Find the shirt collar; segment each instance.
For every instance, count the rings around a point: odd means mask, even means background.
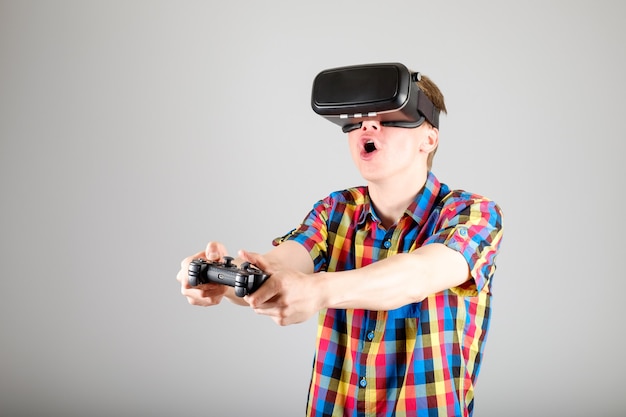
[[[412,203],[408,207],[404,214],[410,216],[421,227],[431,213],[433,206],[437,203],[437,198],[441,189],[442,185],[433,173],[429,171],[425,184]]]
[[[357,226],[363,226],[369,217],[376,219],[376,218],[371,202],[370,197],[367,191],[364,196],[364,202],[361,211],[357,220]]]
[[[434,174],[429,170],[425,184],[404,213],[410,217],[420,226],[421,226],[429,215],[436,202],[439,192],[441,188],[441,184]],[[369,193],[366,193],[363,207],[360,213],[357,221],[357,225],[362,226],[369,217],[374,221],[379,221],[372,206]]]

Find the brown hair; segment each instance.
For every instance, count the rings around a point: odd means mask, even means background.
[[[424,75],[421,75],[421,79],[416,82],[418,86],[431,101],[438,110],[442,113],[447,114],[447,110],[445,104],[444,97],[441,91],[437,85],[428,77]],[[437,147],[428,155],[428,159],[427,161],[429,171],[432,167],[432,162],[438,147]]]

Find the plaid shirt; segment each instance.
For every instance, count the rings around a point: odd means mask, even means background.
[[[287,239],[299,242],[310,252],[317,271],[338,271],[359,268],[401,252],[409,252],[426,244],[441,243],[460,252],[469,264],[472,279],[460,286],[432,294],[420,302],[407,305],[391,311],[372,311],[356,309],[326,309],[319,313],[317,344],[307,407],[307,416],[471,416],[474,403],[474,387],[479,370],[490,317],[491,280],[496,268],[494,263],[502,235],[501,211],[495,203],[481,196],[461,191],[452,191],[430,172],[425,186],[395,226],[388,230],[382,228],[369,199],[366,187],[353,188],[332,194],[317,203],[298,229],[274,241],[276,245]]]

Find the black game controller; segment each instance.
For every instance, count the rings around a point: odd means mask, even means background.
[[[198,258],[191,261],[188,270],[188,279],[189,285],[193,287],[210,282],[228,285],[235,288],[235,294],[239,297],[243,297],[256,291],[269,276],[248,262],[245,262],[239,267],[233,263],[233,258],[226,256],[223,262],[210,261]]]

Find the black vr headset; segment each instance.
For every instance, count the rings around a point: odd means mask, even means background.
[[[412,73],[401,63],[380,63],[333,68],[322,71],[314,78],[311,103],[314,112],[341,126],[343,131],[347,132],[360,128],[364,118],[373,118],[380,121],[383,126],[410,128],[418,127],[426,120],[435,127],[439,127],[439,111],[415,83],[421,79],[418,72]]]

